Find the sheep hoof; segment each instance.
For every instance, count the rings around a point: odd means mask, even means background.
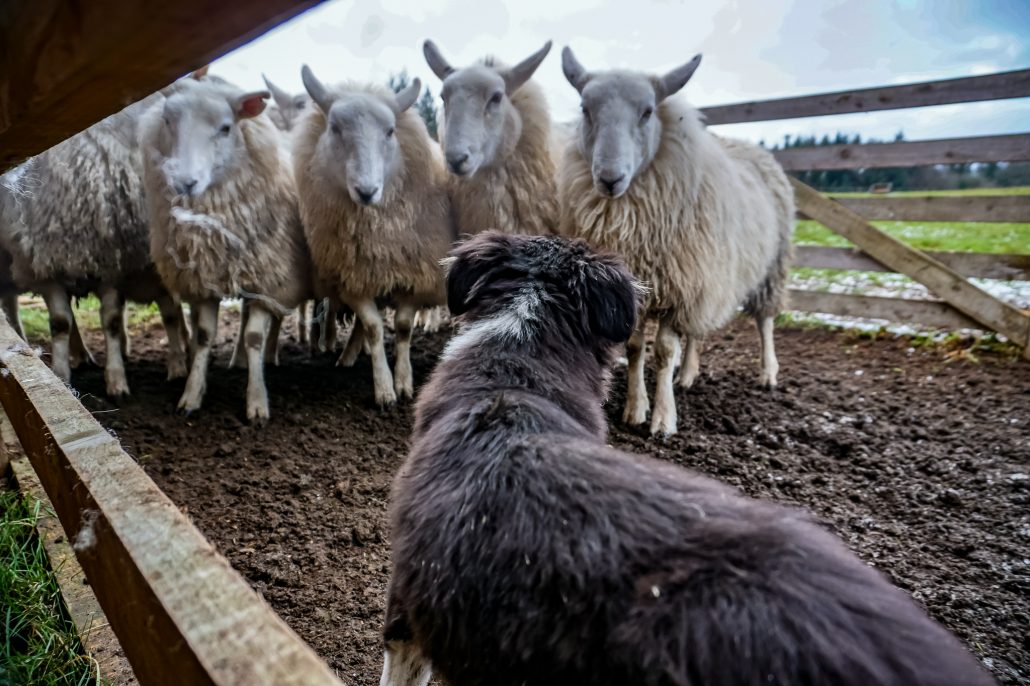
[[[389,409],[396,405],[397,397],[393,390],[390,389],[386,392],[377,392],[375,395],[376,404],[382,409]]]
[[[681,373],[677,379],[677,384],[680,388],[687,389],[692,387],[699,375],[696,371],[692,373]]]
[[[269,419],[269,412],[267,407],[249,407],[247,413],[248,422],[255,427],[262,427],[266,425]]]
[[[130,395],[130,390],[126,382],[123,380],[116,382],[108,382],[106,392],[108,397],[116,402],[128,398]]]
[[[185,360],[174,360],[167,363],[167,380],[170,381],[187,377],[188,375],[188,371]]]
[[[652,438],[658,439],[664,441],[677,433],[676,418],[669,419],[665,418],[660,418],[656,415],[651,424],[650,431]]]
[[[645,423],[647,419],[650,408],[646,405],[634,407],[627,405],[624,412],[623,418],[623,422],[630,426],[639,426]]]
[[[759,385],[762,389],[769,390],[775,390],[777,386],[777,380],[775,375],[769,375],[764,373],[760,375],[759,381]]]
[[[191,416],[200,409],[200,404],[187,400],[185,397],[179,400],[177,411],[180,416],[187,418]]]
[[[357,358],[357,354],[351,355],[347,355],[346,351],[340,355],[336,363],[336,366],[347,368],[353,367],[356,362]]]

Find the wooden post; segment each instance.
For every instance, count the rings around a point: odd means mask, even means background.
[[[85,573],[142,685],[334,685],[342,684],[312,650],[296,636],[160,490],[49,369],[0,316],[0,401],[56,512]]]
[[[1024,356],[1030,359],[1030,317],[973,285],[958,273],[936,260],[879,230],[859,215],[800,181],[791,178],[799,211],[823,224],[852,242],[866,253],[892,270],[906,275],[921,283],[960,312],[990,329],[1003,334],[1024,350]]]

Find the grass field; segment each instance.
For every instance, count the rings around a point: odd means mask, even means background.
[[[40,513],[41,503],[15,491],[0,491],[0,685],[83,686],[100,683],[96,662],[84,655],[78,638],[63,611],[62,600],[41,542],[35,534],[35,525]]]

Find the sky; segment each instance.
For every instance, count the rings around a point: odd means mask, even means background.
[[[535,76],[546,91],[554,120],[564,122],[578,117],[578,97],[561,72],[560,48],[569,44],[587,69],[625,68],[658,74],[687,61],[697,52],[704,54],[702,64],[682,93],[691,104],[701,106],[975,75],[1030,67],[1030,0],[330,0],[213,63],[212,71],[246,88],[263,88],[262,73],[288,91],[301,92],[300,65],[306,62],[323,82],[352,80],[382,82],[403,68],[438,94],[439,81],[426,66],[421,50],[423,40],[431,37],[454,66],[467,65],[488,54],[510,64],[525,58],[551,38],[555,45]],[[1023,132],[1030,130],[1030,97],[1013,100],[714,127],[718,133],[768,142],[781,140],[784,134],[822,135],[840,130],[890,140],[898,130],[911,140]]]

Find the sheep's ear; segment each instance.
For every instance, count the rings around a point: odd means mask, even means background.
[[[584,291],[583,303],[588,309],[588,315],[591,331],[597,336],[616,343],[622,343],[629,339],[635,329],[638,307],[638,300],[643,289],[622,265],[604,264],[591,265],[583,285]]]
[[[426,60],[432,71],[442,80],[446,78],[456,70],[447,62],[434,42],[427,39],[423,45],[423,52]]]
[[[502,76],[505,82],[506,87],[506,91],[509,96],[530,79],[547,55],[552,47],[552,41],[548,40],[543,47],[521,62],[503,72]]]
[[[189,76],[195,80],[199,80],[204,77],[207,76],[210,68],[210,63],[194,71]]]
[[[684,87],[698,67],[701,61],[702,55],[697,53],[688,63],[674,69],[663,76],[657,78],[655,82],[656,97],[659,102],[676,93]]]
[[[266,75],[262,74],[262,77],[275,102],[280,109],[289,109],[293,104],[293,99],[290,95],[270,81]]]
[[[407,87],[395,95],[396,104],[395,111],[398,115],[410,108],[415,102],[419,94],[421,87],[420,79],[416,77],[412,81]]]
[[[452,315],[459,316],[469,311],[477,304],[483,289],[488,283],[491,272],[510,254],[512,237],[494,231],[487,231],[474,236],[454,249],[444,263],[447,268],[447,295],[448,307]]]
[[[233,107],[235,115],[238,119],[251,118],[260,115],[264,110],[266,105],[265,100],[272,96],[268,91],[254,91],[256,92],[246,93],[238,97],[235,101]]]
[[[310,96],[323,113],[328,114],[334,99],[328,90],[315,76],[311,70],[307,65],[303,65],[301,74],[304,86]]]
[[[574,55],[570,47],[566,46],[562,52],[562,64],[563,72],[570,84],[580,92],[589,80],[588,74],[583,66]]]

